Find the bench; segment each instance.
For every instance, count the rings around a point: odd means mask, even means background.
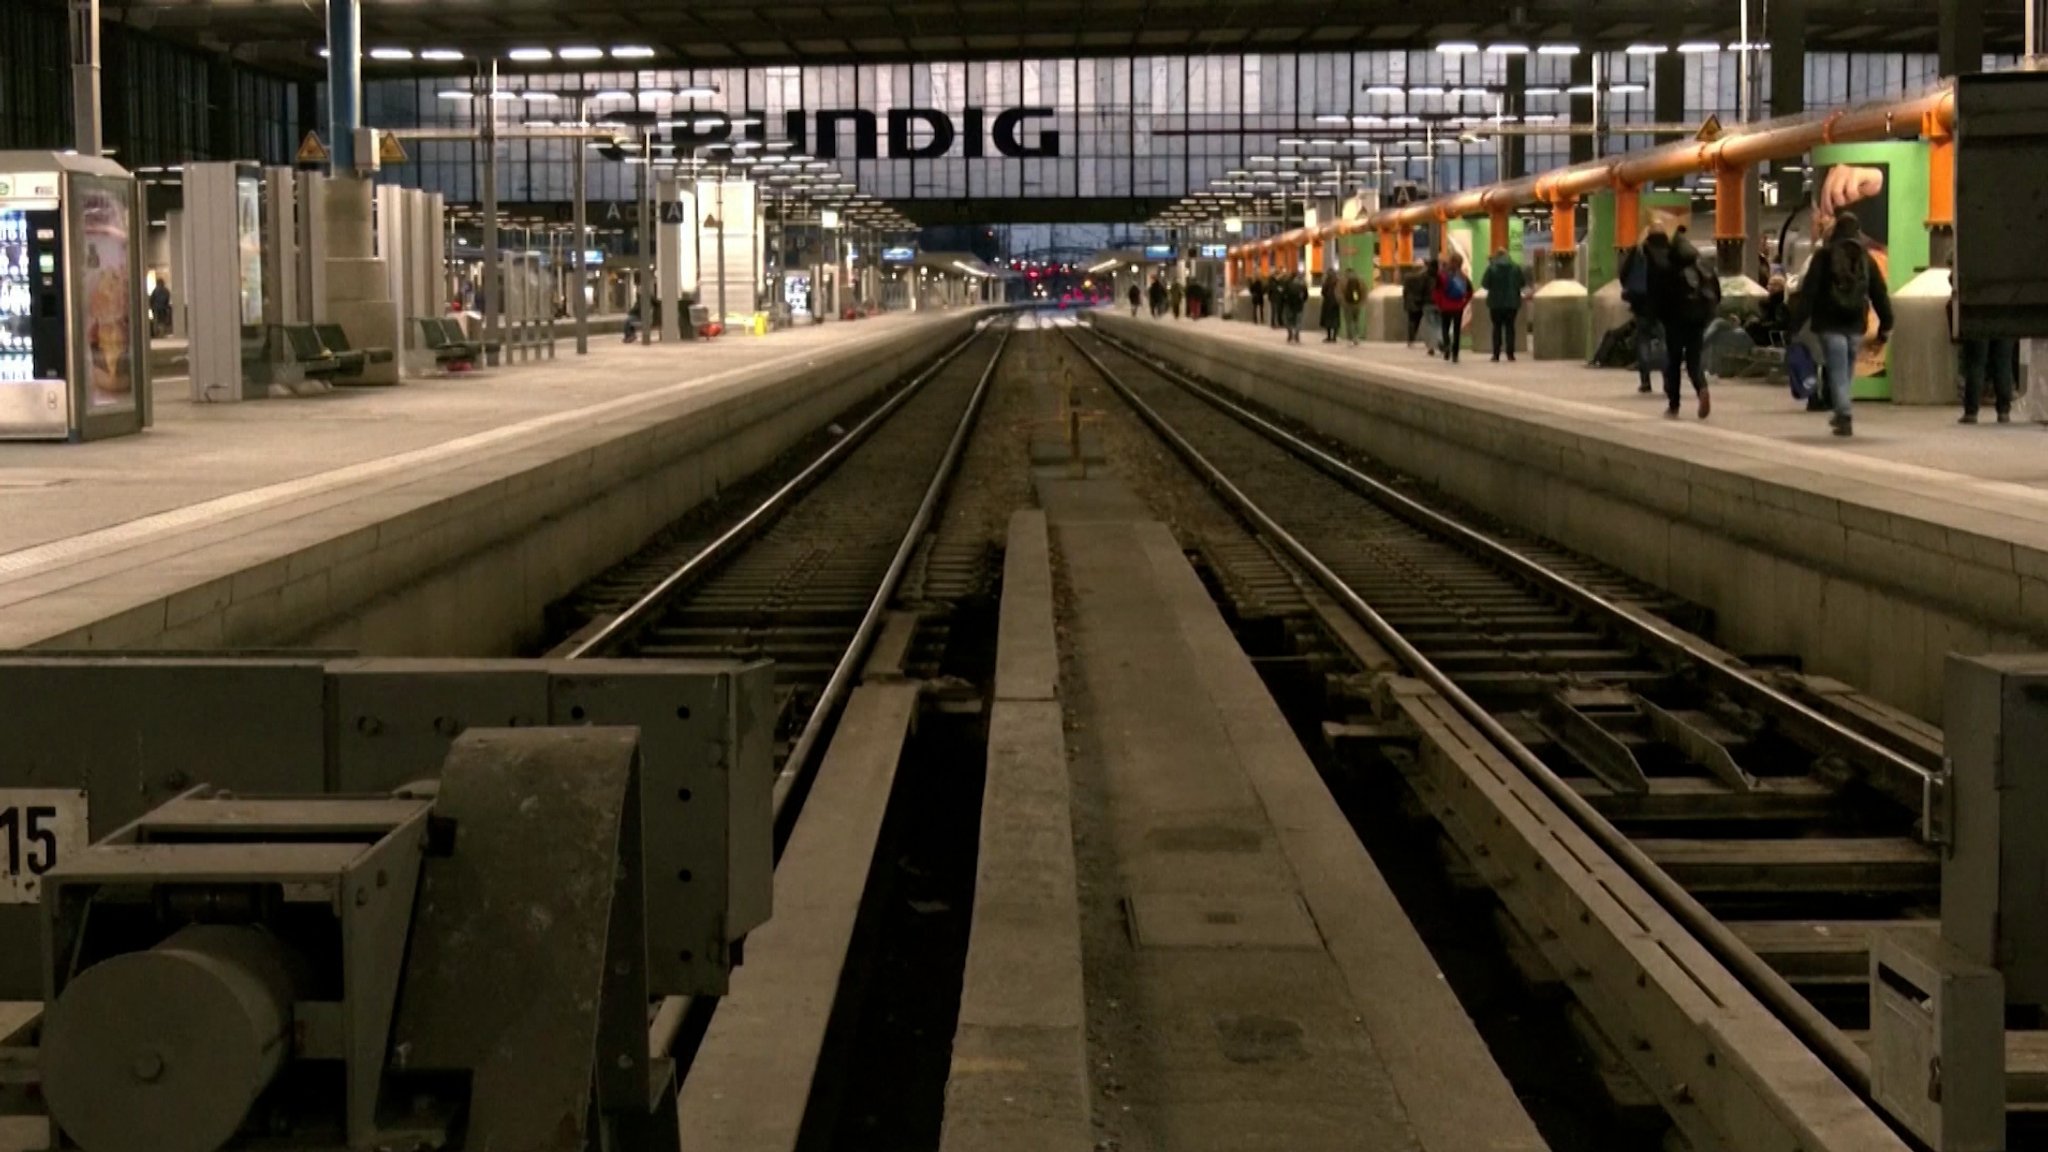
[[[432,353],[437,366],[446,367],[458,365],[473,366],[482,354],[482,348],[461,338],[458,328],[456,338],[451,340],[448,328],[440,318],[415,318],[414,323],[420,335],[421,345]]]
[[[499,341],[494,341],[470,338],[459,321],[452,317],[442,317],[440,321],[451,343],[461,343],[493,355],[501,351],[503,344]]]
[[[314,324],[315,330],[321,342],[340,362],[339,376],[350,378],[361,376],[367,365],[389,363],[393,358],[393,350],[384,348],[354,349],[341,324]]]

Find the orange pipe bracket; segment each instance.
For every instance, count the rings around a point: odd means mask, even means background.
[[[1490,214],[1489,225],[1489,256],[1509,251],[1510,212],[1505,206],[1493,208]]]
[[[1949,125],[1943,122],[1940,109],[1928,111],[1923,117],[1922,134],[1929,142],[1929,209],[1926,223],[1929,228],[1953,228],[1955,220],[1955,138]],[[1953,103],[1947,106],[1952,117]]]
[[[1724,167],[1716,170],[1715,239],[1719,242],[1739,242],[1746,239],[1746,220],[1745,169],[1737,167]]]
[[[1614,246],[1619,249],[1632,247],[1639,241],[1641,228],[1640,220],[1641,190],[1638,186],[1617,183],[1614,190],[1615,198]]]
[[[1575,252],[1577,244],[1576,231],[1576,214],[1577,200],[1569,198],[1560,198],[1552,203],[1552,253],[1560,254]]]

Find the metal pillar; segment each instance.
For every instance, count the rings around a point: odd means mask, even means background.
[[[588,303],[586,298],[587,272],[584,262],[588,239],[586,196],[588,146],[584,140],[578,138],[575,142],[575,159],[573,169],[573,241],[570,265],[573,271],[571,286],[576,351],[579,356],[588,354]],[[577,124],[587,124],[587,106],[580,97],[577,104]]]
[[[360,126],[361,70],[360,44],[361,36],[360,10],[357,0],[327,0],[329,142],[332,170],[336,175],[352,173],[355,167],[354,132]]]
[[[487,364],[499,364],[499,353],[491,350],[502,345],[503,289],[498,220],[499,204],[497,181],[496,101],[494,94],[498,86],[498,64],[494,57],[489,63],[486,73],[487,85],[478,106],[482,109],[481,143],[484,154],[482,166],[483,190],[483,232],[484,270],[482,322],[485,335]]]
[[[101,55],[99,20],[99,0],[70,0],[70,25],[75,133],[75,150],[82,156],[100,156],[103,150],[100,87]]]
[[[1574,93],[1569,97],[1570,121],[1573,126],[1597,124],[1597,92]],[[1595,53],[1588,51],[1570,58],[1570,87],[1581,89],[1593,87],[1596,83]],[[1596,135],[1581,135],[1575,133],[1568,138],[1569,158],[1573,164],[1594,160],[1598,150],[1598,139]]]
[[[1792,116],[1805,112],[1806,50],[1806,0],[1769,0],[1764,19],[1765,38],[1770,44],[1771,95],[1769,113],[1772,118]],[[1804,194],[1805,180],[1804,175],[1784,172],[1785,162],[1773,162],[1773,176],[1778,188],[1778,202],[1781,209],[1798,206]]]
[[[652,209],[652,194],[653,182],[650,178],[652,155],[652,138],[643,131],[641,139],[642,162],[638,167],[637,196],[638,200],[639,288],[641,306],[640,341],[642,345],[651,344],[655,324],[656,286],[654,279],[654,260],[655,230],[658,226],[656,213]]]
[[[1527,85],[1528,59],[1522,55],[1511,55],[1506,60],[1506,92],[1501,112],[1514,118],[1512,123],[1520,124],[1520,117],[1526,113],[1525,89]],[[1499,174],[1502,179],[1516,179],[1526,174],[1527,138],[1513,131],[1500,136],[1501,146]]]

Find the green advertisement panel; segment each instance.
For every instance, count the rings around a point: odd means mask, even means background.
[[[1852,210],[1861,225],[1867,251],[1883,272],[1886,289],[1895,293],[1929,264],[1930,250],[1925,223],[1928,210],[1928,145],[1919,141],[1890,141],[1877,143],[1828,145],[1813,150],[1812,209],[1815,235],[1824,235],[1837,213]],[[1888,371],[1889,352],[1866,345],[1858,358],[1854,396],[1858,399],[1889,400],[1892,394]],[[1875,335],[1877,323],[1874,313],[1869,320],[1869,335]]]
[[[1370,285],[1373,279],[1377,236],[1369,232],[1338,237],[1336,241],[1337,269],[1354,271]]]
[[[1588,266],[1585,281],[1589,292],[1596,292],[1619,275],[1615,227],[1615,193],[1604,190],[1588,198]],[[1647,226],[1654,221],[1664,223],[1667,232],[1674,232],[1676,225],[1689,223],[1692,209],[1692,194],[1682,191],[1651,191],[1640,194],[1639,226]],[[1626,242],[1632,245],[1637,238],[1632,237]]]

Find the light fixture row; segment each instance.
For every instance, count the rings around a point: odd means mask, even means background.
[[[1577,56],[1583,51],[1577,44],[1546,44],[1533,47],[1524,43],[1504,42],[1485,45],[1483,50],[1486,54],[1504,56],[1536,54],[1550,56]],[[1436,52],[1449,56],[1476,54],[1482,51],[1481,45],[1472,41],[1448,41],[1437,44]],[[1676,51],[1686,54],[1708,54],[1721,52],[1724,46],[1718,41],[1696,40],[1676,44]],[[1667,43],[1641,42],[1628,45],[1624,51],[1630,55],[1647,56],[1660,55],[1673,50],[1673,46]],[[1769,44],[1760,42],[1738,42],[1725,45],[1728,51],[1747,52],[1768,50]]]

